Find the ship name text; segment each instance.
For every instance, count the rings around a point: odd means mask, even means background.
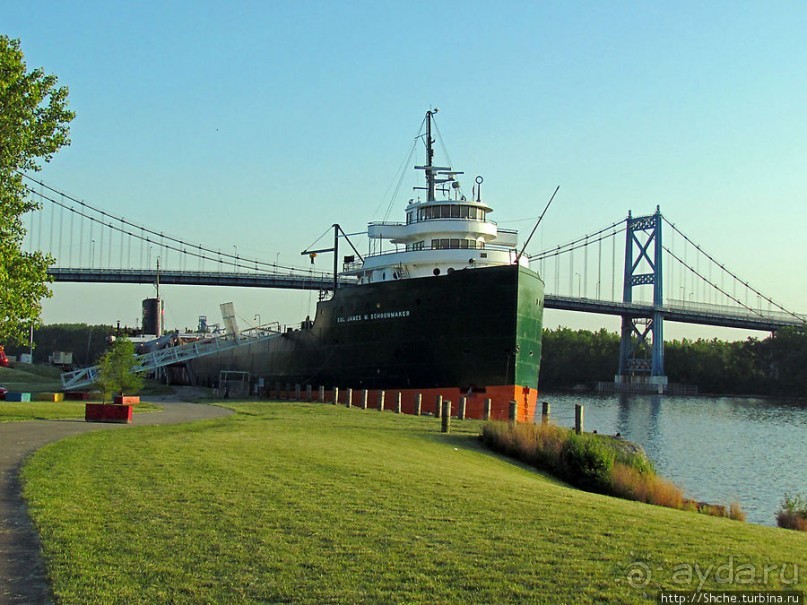
[[[370,313],[350,315],[346,316],[337,316],[336,321],[337,324],[374,320],[394,319],[401,318],[406,318],[410,316],[410,310],[398,310],[396,311],[374,312]]]

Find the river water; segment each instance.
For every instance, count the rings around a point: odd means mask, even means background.
[[[561,426],[574,426],[574,404],[584,405],[584,430],[608,434],[620,433],[627,439],[643,446],[659,474],[671,480],[684,489],[687,497],[716,504],[728,505],[732,501],[738,501],[748,516],[747,522],[776,526],[775,516],[786,493],[807,495],[807,404],[771,399],[697,396],[609,395],[541,393],[540,400],[550,402],[552,421]]]

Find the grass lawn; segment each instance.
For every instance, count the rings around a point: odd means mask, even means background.
[[[59,369],[54,367],[21,363],[17,362],[14,368],[0,367],[0,384],[10,391],[23,392],[44,392],[61,390],[61,373]]]
[[[84,401],[40,402],[36,401],[30,402],[7,402],[0,399],[0,422],[8,422],[34,420],[50,420],[84,418]],[[134,407],[134,413],[160,411],[160,407],[151,403],[143,402]]]
[[[190,424],[91,433],[46,446],[23,468],[25,495],[39,530],[58,603],[398,602],[402,603],[603,602],[626,603],[654,601],[660,589],[806,589],[807,585],[807,536],[802,533],[758,526],[580,492],[484,449],[478,439],[479,422],[453,422],[450,436],[439,433],[439,420],[318,404],[268,403],[229,404],[238,414],[226,418]]]

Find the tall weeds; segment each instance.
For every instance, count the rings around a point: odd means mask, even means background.
[[[699,504],[685,498],[681,488],[656,474],[652,464],[641,449],[620,439],[596,434],[577,434],[573,431],[550,424],[513,424],[501,422],[491,422],[484,425],[481,438],[489,448],[546,471],[581,489],[680,510],[693,510],[744,521],[746,516],[738,503],[732,502],[728,510],[724,507]]]

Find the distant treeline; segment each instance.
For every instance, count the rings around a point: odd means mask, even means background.
[[[677,340],[665,343],[665,370],[670,382],[696,385],[702,393],[774,395],[807,397],[807,332],[796,329],[781,329],[774,336],[763,339],[750,338],[744,341],[729,342],[718,340]],[[570,388],[581,385],[593,388],[598,381],[612,381],[618,368],[620,338],[618,334],[604,330],[596,332],[560,328],[544,331],[540,379],[541,389]]]
[[[107,347],[107,337],[115,332],[115,327],[107,325],[89,325],[83,324],[56,324],[46,325],[34,330],[34,339],[33,359],[34,363],[47,363],[49,355],[56,351],[73,353],[73,363],[77,366],[84,366],[93,365]],[[24,353],[29,353],[30,348],[28,343],[5,343],[5,351],[9,355],[19,356]]]
[[[807,335],[804,330],[781,329],[774,336],[761,340],[752,337],[744,341],[729,342],[717,340],[677,340],[665,343],[665,369],[670,382],[696,385],[702,393],[774,395],[807,397]],[[618,334],[602,330],[596,332],[560,328],[544,331],[540,379],[541,389],[567,389],[581,385],[592,388],[600,381],[613,381],[618,365],[620,339]],[[76,366],[92,365],[107,348],[106,337],[116,332],[115,327],[107,325],[55,324],[41,327],[34,332],[34,363],[47,363],[49,355],[55,351],[71,352]],[[6,343],[6,354],[18,356],[29,351],[29,346]]]

